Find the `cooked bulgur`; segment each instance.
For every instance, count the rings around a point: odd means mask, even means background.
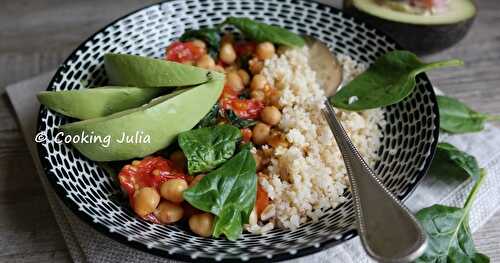
[[[308,64],[308,51],[305,47],[300,49],[290,49],[265,61],[262,73],[271,85],[277,88],[281,93],[279,104],[282,114],[278,127],[284,134],[289,145],[274,147],[269,166],[261,174],[259,181],[271,200],[270,204],[261,214],[259,220],[251,220],[247,228],[250,232],[261,233],[271,230],[276,226],[293,229],[310,220],[317,220],[327,208],[335,207],[346,200],[342,195],[348,186],[348,182],[345,165],[332,133],[322,115],[323,104],[326,98],[322,89],[318,84],[315,73]],[[383,110],[379,109],[360,112],[353,112],[337,110],[337,115],[354,144],[370,165],[374,165],[378,157],[376,152],[379,147],[381,132],[378,125],[384,126]],[[365,69],[364,65],[357,64],[348,56],[338,55],[339,60],[343,66],[344,82],[349,81]]]

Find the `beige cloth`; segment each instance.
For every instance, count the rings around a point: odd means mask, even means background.
[[[7,92],[16,113],[27,144],[36,166],[37,170],[58,224],[60,228],[72,257],[75,262],[173,262],[131,248],[112,240],[97,232],[70,212],[60,201],[48,183],[39,161],[34,140],[39,104],[36,99],[36,93],[45,89],[54,72],[50,72],[28,80],[8,86]],[[481,133],[446,137],[445,139],[460,148],[476,156],[481,166],[487,169],[488,175],[471,212],[470,222],[472,231],[476,230],[491,217],[500,206],[500,152],[496,148],[500,143],[500,130],[488,125],[486,130]],[[457,206],[461,206],[471,186],[470,182],[442,181],[429,175],[406,203],[414,211],[426,206],[438,203]],[[310,256],[297,259],[289,262],[370,262],[360,244],[358,237],[341,245]]]

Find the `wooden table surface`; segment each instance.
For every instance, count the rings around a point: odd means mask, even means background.
[[[54,0],[3,0],[0,9],[0,91],[2,95],[0,102],[0,262],[67,262],[71,260],[64,242],[52,214],[40,183],[36,176],[33,164],[8,100],[3,93],[4,87],[8,84],[16,82],[56,68],[75,47],[92,33],[116,18],[147,4],[157,2],[156,0],[123,0],[118,2],[110,0],[76,1]],[[447,93],[464,100],[479,111],[500,114],[500,2],[496,0],[479,0],[479,15],[471,31],[466,39],[453,48],[428,59],[455,57],[465,59],[466,67],[431,72],[430,76],[434,83]],[[497,212],[474,236],[478,249],[491,257],[491,262],[500,262],[500,212]]]

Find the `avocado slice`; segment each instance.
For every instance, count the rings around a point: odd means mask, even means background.
[[[111,85],[122,86],[151,87],[173,87],[197,85],[209,81],[209,71],[205,69],[175,62],[132,55],[109,53],[104,55],[104,66]]]
[[[162,89],[150,88],[126,87],[106,86],[104,87],[74,90],[56,91],[43,91],[37,94],[39,102],[54,111],[67,116],[79,119],[88,119],[101,117],[105,116],[128,109],[137,107],[149,102],[150,100],[164,92]]]
[[[417,14],[391,9],[390,7],[379,4],[377,0],[344,0],[344,10],[348,13],[366,22],[383,31],[396,40],[402,47],[420,55],[431,54],[445,49],[455,44],[465,37],[470,28],[477,13],[477,9],[474,3],[470,0],[457,0],[449,1],[448,9],[442,13],[427,15]]]
[[[149,103],[141,107],[127,110],[104,117],[76,122],[61,126],[60,130],[69,138],[73,139],[71,143],[77,150],[89,159],[96,161],[110,161],[125,160],[148,155],[167,147],[176,137],[180,133],[192,129],[214,105],[221,94],[224,84],[223,75],[213,72],[213,79],[208,82],[192,88],[183,89],[154,99]],[[79,142],[74,138],[80,138]],[[81,140],[86,136],[86,140]]]

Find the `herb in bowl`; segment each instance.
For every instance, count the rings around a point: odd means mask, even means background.
[[[240,17],[228,17],[221,25],[229,24],[236,27],[242,32],[244,36],[257,42],[263,42],[268,41],[277,44],[281,44],[286,46],[295,47],[301,47],[305,45],[304,39],[298,35],[287,30],[283,28],[258,22],[254,20],[248,18]]]

